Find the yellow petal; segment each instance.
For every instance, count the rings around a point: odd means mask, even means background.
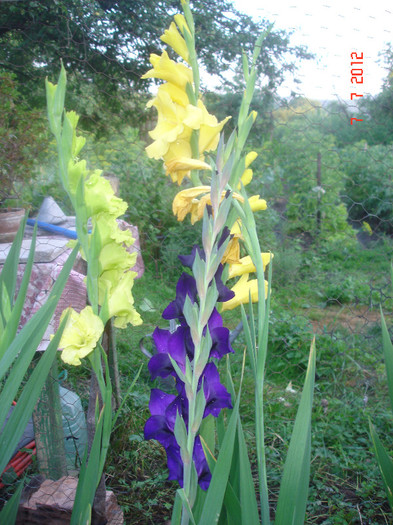
[[[61,357],[64,362],[76,366],[81,364],[80,359],[92,352],[95,348],[104,330],[104,325],[102,321],[93,311],[91,306],[87,306],[79,313],[70,308],[62,312],[61,321],[69,310],[70,315],[60,341],[59,346],[62,351]]]
[[[251,300],[253,303],[258,301],[258,280],[256,279],[248,280],[249,274],[245,274],[240,277],[239,281],[235,284],[232,290],[236,296],[228,301],[222,303],[222,311],[230,310],[242,304],[245,304],[249,302],[250,295],[251,293]],[[267,281],[265,281],[265,296],[267,295],[268,287]]]
[[[197,212],[199,201],[195,198],[203,194],[210,193],[210,186],[199,186],[180,191],[176,195],[173,201],[172,206],[173,213],[177,217],[178,221],[183,221],[187,214],[191,213],[193,218]]]
[[[254,265],[250,256],[247,256],[240,259],[238,263],[230,265],[228,275],[228,279],[245,274],[256,272],[255,264]],[[261,253],[261,255],[263,266],[263,270],[265,270],[266,266],[270,261],[270,258],[273,258],[274,255],[270,253]]]
[[[248,153],[245,158],[245,167],[248,168],[253,161],[257,158],[258,154],[257,152],[253,151],[252,151]]]
[[[249,168],[247,168],[243,173],[241,179],[241,181],[243,185],[244,186],[248,185],[251,181],[253,176],[253,170]],[[238,189],[242,188],[241,187],[241,185],[239,183]]]
[[[172,21],[168,30],[165,30],[164,34],[160,37],[162,41],[168,45],[180,56],[189,64],[189,52],[185,41],[178,31],[175,23]]]
[[[170,59],[166,51],[164,51],[161,56],[153,54],[150,57],[150,61],[154,68],[150,70],[141,77],[142,79],[149,78],[157,78],[172,83],[185,90],[187,83],[193,84],[193,77],[192,70],[188,68],[183,64],[177,63]]]
[[[265,210],[267,209],[267,205],[266,200],[262,199],[261,199],[259,195],[254,195],[248,199],[251,209],[253,212],[261,210]]]

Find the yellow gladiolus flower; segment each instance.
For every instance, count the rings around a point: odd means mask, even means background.
[[[168,45],[180,56],[189,64],[189,52],[185,41],[178,31],[176,24],[172,21],[168,30],[165,30],[164,34],[160,37],[162,41]]]
[[[235,297],[234,297],[228,301],[222,303],[222,311],[233,309],[242,304],[245,304],[249,302],[250,295],[251,293],[251,300],[253,303],[258,301],[258,280],[256,279],[248,280],[250,274],[243,274],[240,278],[236,284],[232,287],[232,291],[235,293]],[[265,296],[267,296],[268,284],[265,279]]]
[[[134,301],[131,291],[133,285],[136,272],[130,271],[125,272],[117,269],[113,269],[104,272],[99,278],[98,284],[99,286],[99,303],[103,304],[106,295],[108,302],[109,318],[114,317],[114,326],[118,328],[125,328],[129,322],[134,326],[142,324],[142,320],[139,314],[135,309],[133,305]]]
[[[141,77],[142,79],[151,78],[157,78],[174,84],[184,90],[185,90],[187,83],[193,84],[193,77],[192,70],[183,64],[177,63],[170,59],[166,51],[164,51],[161,56],[154,54],[150,54],[150,61],[154,68],[150,70]]]
[[[199,151],[201,154],[207,151],[213,151],[218,147],[219,135],[224,125],[232,117],[227,117],[219,123],[215,116],[209,113],[201,100],[198,100],[197,106],[189,105],[187,108],[187,116],[184,123],[191,128],[199,131]]]
[[[84,187],[85,193],[85,202],[90,216],[103,212],[110,214],[115,218],[124,214],[127,208],[126,202],[116,196],[109,181],[101,176],[101,170],[96,170],[91,174]]]
[[[180,191],[174,198],[172,207],[174,215],[178,217],[178,221],[183,221],[185,217],[188,213],[191,213],[191,223],[193,224],[199,220],[201,220],[203,216],[204,210],[207,204],[211,204],[211,198],[210,193],[211,189],[210,186],[199,186]],[[241,202],[244,202],[243,197],[236,193],[233,193],[233,197]],[[225,197],[225,192],[222,191],[221,200]],[[196,197],[202,196],[199,200]]]
[[[158,114],[158,119],[156,127],[148,133],[155,141],[146,148],[147,156],[158,159],[162,158],[168,151],[170,144],[176,141],[181,134],[186,130],[183,122],[186,115],[185,108],[173,102],[168,91],[159,90],[156,97],[152,103],[157,108]],[[185,135],[191,137],[191,129]]]
[[[255,265],[254,265],[250,256],[247,256],[240,259],[238,263],[230,265],[229,270],[228,279],[245,274],[246,273],[248,274],[256,271]],[[261,255],[263,266],[263,271],[274,255],[270,253],[261,253]]]
[[[125,270],[133,267],[136,263],[137,253],[135,252],[131,254],[127,252],[126,248],[119,244],[113,241],[103,246],[100,252],[99,257],[99,261],[100,269],[101,273],[102,273],[108,270],[119,269]]]
[[[191,213],[191,221],[193,225],[198,219],[198,209],[200,201],[196,198],[202,195],[209,194],[211,190],[210,186],[199,186],[180,191],[175,197],[173,201],[172,207],[174,215],[177,216],[178,221],[183,221],[188,213]]]
[[[65,363],[77,366],[81,364],[81,358],[85,357],[94,350],[104,330],[104,325],[101,319],[95,315],[91,306],[86,306],[79,314],[71,308],[64,310],[61,316],[60,323],[70,309],[70,315],[60,341],[59,346],[62,350],[61,358]]]
[[[230,232],[232,237],[229,242],[226,250],[221,261],[222,265],[223,264],[227,263],[231,265],[234,264],[238,264],[240,260],[240,245],[239,240],[243,238],[241,232],[241,221],[242,220],[238,219],[231,228]]]

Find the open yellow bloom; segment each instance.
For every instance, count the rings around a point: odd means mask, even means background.
[[[175,197],[173,201],[172,207],[174,215],[177,217],[178,221],[183,221],[188,213],[191,213],[191,223],[194,224],[199,218],[199,209],[200,201],[196,198],[202,195],[210,194],[211,189],[210,186],[199,186],[180,191]],[[203,216],[203,210],[202,213]]]
[[[84,191],[85,202],[88,210],[88,215],[91,216],[104,212],[116,218],[124,214],[127,208],[126,202],[116,196],[109,181],[103,177],[101,177],[101,170],[95,170],[90,176],[88,180],[85,182]]]
[[[76,366],[81,364],[81,358],[85,357],[94,350],[104,330],[104,325],[102,321],[93,311],[91,306],[86,306],[79,314],[71,308],[64,310],[61,316],[60,323],[70,309],[70,315],[60,341],[59,346],[62,351],[61,357],[64,362]]]
[[[152,103],[157,108],[158,114],[158,119],[156,127],[148,133],[155,141],[146,148],[147,156],[157,159],[162,158],[168,151],[170,144],[176,141],[185,131],[184,120],[186,116],[186,111],[184,107],[173,102],[168,91],[159,90],[156,97]],[[191,130],[186,130],[185,136],[189,138],[191,135]]]
[[[112,269],[104,272],[99,278],[98,284],[99,286],[99,303],[103,304],[106,295],[108,299],[109,318],[114,317],[114,326],[118,328],[125,328],[129,322],[135,326],[141,324],[142,320],[139,314],[135,309],[133,305],[134,301],[131,291],[136,273],[132,271],[124,271],[116,269]]]
[[[192,70],[183,64],[177,63],[170,59],[166,51],[164,51],[161,56],[154,54],[150,54],[150,61],[154,68],[150,70],[141,77],[142,79],[151,78],[157,78],[174,84],[184,90],[187,84],[188,83],[192,84],[193,78]]]
[[[199,186],[180,191],[175,197],[173,201],[172,207],[174,215],[177,216],[178,221],[183,221],[187,214],[191,213],[191,223],[193,224],[203,218],[204,210],[207,204],[211,204],[211,198],[210,194],[211,190],[211,186]],[[233,192],[233,197],[241,202],[244,202],[243,196]],[[222,192],[221,201],[225,196],[225,192]],[[199,199],[196,197],[202,197]]]
[[[147,108],[149,108],[156,105],[157,98],[159,94],[163,93],[167,93],[172,101],[184,107],[186,107],[189,103],[188,95],[185,91],[174,84],[167,82],[166,83],[159,85],[156,97],[150,100],[146,105]]]
[[[168,45],[180,56],[189,64],[189,52],[186,43],[184,39],[180,34],[174,22],[172,22],[168,30],[165,30],[164,34],[160,37],[162,41]]]
[[[255,265],[254,265],[250,256],[247,256],[240,259],[238,263],[230,265],[229,270],[228,279],[245,274],[246,273],[248,274],[256,271]],[[264,271],[271,258],[273,258],[273,254],[269,253],[261,253],[261,255],[263,266]]]
[[[233,298],[228,301],[222,303],[222,311],[233,309],[242,304],[245,304],[249,302],[250,295],[251,293],[251,300],[253,303],[258,301],[258,280],[256,279],[248,280],[250,274],[243,274],[240,278],[235,285],[230,289],[236,294]],[[265,282],[265,296],[267,296],[268,286],[266,279]]]
[[[219,136],[222,129],[225,124],[231,117],[227,117],[219,123],[216,117],[208,112],[201,99],[197,101],[197,106],[190,105],[187,108],[187,117],[184,121],[185,124],[191,128],[199,131],[199,151],[201,154],[207,151],[213,151],[218,147]]]

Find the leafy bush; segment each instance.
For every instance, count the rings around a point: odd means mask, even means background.
[[[349,217],[359,228],[365,220],[371,227],[374,232],[393,234],[393,210],[392,206],[393,200],[393,150],[391,145],[387,146],[379,145],[368,147],[366,142],[361,142],[343,149],[341,154],[342,164],[342,169],[345,174],[345,194],[344,198],[348,211]]]

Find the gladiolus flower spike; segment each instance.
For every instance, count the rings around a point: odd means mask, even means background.
[[[166,450],[170,480],[177,480],[183,488],[183,464],[180,445],[175,439],[175,429],[176,415],[180,414],[187,428],[189,423],[189,404],[186,385],[183,379],[186,373],[187,361],[193,368],[195,364],[195,347],[191,333],[192,327],[188,326],[184,312],[184,305],[188,296],[192,304],[198,304],[197,288],[195,278],[187,273],[182,273],[176,287],[176,297],[163,312],[163,319],[176,319],[179,324],[174,332],[156,327],[153,338],[157,352],[149,361],[148,368],[152,379],[173,377],[176,394],[170,394],[158,389],[152,389],[149,406],[151,416],[146,422],[144,431],[145,439],[156,439]],[[199,378],[197,392],[203,389],[205,401],[204,418],[210,415],[217,417],[223,408],[232,408],[231,398],[225,386],[221,384],[217,367],[213,362],[207,362]],[[229,330],[223,326],[222,317],[214,307],[203,333],[204,338],[209,332],[210,342],[209,358],[219,359],[233,350],[230,345]],[[193,459],[201,489],[207,490],[211,479],[211,475],[198,434],[194,441]],[[213,279],[219,295],[217,300],[222,302],[233,299],[234,295],[222,282],[221,277],[223,268],[221,264]],[[185,266],[192,267],[197,253],[202,261],[205,257],[204,251],[198,246],[194,246],[191,255],[178,257]],[[181,379],[176,370],[177,366],[183,374]]]

